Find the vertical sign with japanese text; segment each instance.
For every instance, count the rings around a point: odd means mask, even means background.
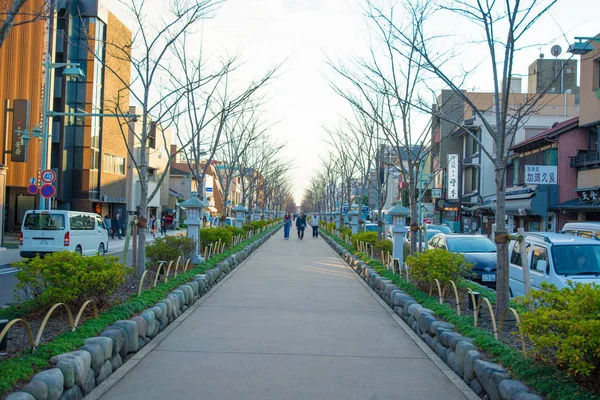
[[[13,101],[12,112],[13,119],[12,122],[12,137],[11,160],[13,162],[27,162],[27,153],[22,138],[23,134],[22,131],[28,130],[29,112],[29,100],[19,99]],[[21,131],[20,133],[16,131]]]
[[[458,160],[459,162],[458,154],[448,154],[447,181],[447,194],[446,198],[450,200],[459,200],[458,175]]]

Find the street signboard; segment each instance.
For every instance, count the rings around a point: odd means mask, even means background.
[[[362,208],[362,212],[369,212],[370,210],[368,206],[363,206]]]
[[[458,170],[459,154],[448,154],[447,181],[447,199],[454,200],[459,200],[458,184],[459,186],[458,174]]]
[[[36,194],[38,190],[38,188],[37,184],[30,184],[27,189],[28,193],[32,195]]]
[[[29,114],[30,105],[29,100],[19,99],[13,100],[12,114],[13,118],[12,129],[12,139],[11,162],[27,162],[27,152],[22,137],[24,133],[28,128]]]
[[[205,190],[207,192],[212,192],[213,190],[213,188],[211,187],[206,187]]]
[[[558,184],[557,179],[557,166],[533,165],[525,165],[525,184]]]
[[[432,189],[431,190],[431,197],[434,198],[441,198],[442,190],[441,188],[434,188]]]
[[[49,169],[45,170],[41,173],[41,180],[46,183],[53,183],[56,179],[56,173],[53,171]]]
[[[53,185],[49,184],[45,184],[41,186],[40,190],[40,194],[45,198],[50,198],[54,196],[56,192],[56,191]]]

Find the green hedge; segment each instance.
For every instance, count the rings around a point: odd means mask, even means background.
[[[225,243],[227,247],[231,246],[233,234],[231,230],[226,228],[217,227],[213,228],[204,228],[200,230],[200,245],[202,250],[211,244],[217,243],[219,240]]]
[[[425,307],[431,309],[437,317],[455,325],[457,331],[464,335],[473,339],[475,344],[483,351],[490,355],[491,359],[505,367],[514,378],[522,381],[537,392],[549,399],[564,400],[562,399],[585,400],[598,399],[598,396],[579,386],[576,381],[565,372],[552,365],[532,360],[518,350],[496,339],[489,331],[473,326],[473,318],[469,316],[458,316],[454,308],[447,304],[440,305],[438,299],[420,291],[413,285],[389,270],[379,262],[368,257],[334,236],[328,235],[332,239],[369,265],[381,276],[391,281]],[[480,290],[482,295],[486,294],[486,290]]]
[[[170,277],[167,283],[158,284],[156,288],[144,291],[139,298],[136,293],[125,303],[115,306],[100,314],[98,318],[88,320],[77,328],[76,332],[66,332],[56,337],[50,342],[39,346],[34,354],[22,354],[21,356],[0,361],[0,396],[6,395],[17,383],[27,381],[38,372],[50,367],[49,361],[52,357],[66,352],[73,351],[82,346],[85,339],[98,335],[108,326],[117,321],[126,319],[145,310],[164,298],[171,291],[183,284],[192,280],[196,274],[203,273],[219,262],[270,232],[278,227],[269,230],[239,244],[230,250],[215,256],[191,270],[180,274],[175,278]]]
[[[150,265],[156,265],[161,261],[165,261],[176,260],[180,255],[186,258],[190,258],[195,248],[195,241],[191,238],[179,235],[177,236],[165,236],[157,238],[155,241],[146,245],[146,253],[147,263]]]

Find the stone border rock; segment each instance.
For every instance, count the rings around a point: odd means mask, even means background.
[[[397,314],[478,396],[492,400],[539,400],[544,399],[535,393],[521,381],[512,379],[506,370],[498,364],[483,361],[477,347],[472,343],[473,339],[466,337],[455,331],[455,325],[436,318],[433,311],[424,307],[408,294],[399,288],[390,280],[382,277],[371,267],[356,257],[349,251],[326,235],[320,235],[349,265]]]
[[[10,400],[73,400],[82,399],[99,385],[198,300],[279,230],[276,229],[218,263],[203,274],[196,274],[193,280],[178,287],[153,306],[127,320],[120,320],[105,328],[101,335],[86,339],[83,346],[78,350],[58,355],[49,360],[54,367],[34,375],[29,383],[18,392],[11,393],[5,399]]]

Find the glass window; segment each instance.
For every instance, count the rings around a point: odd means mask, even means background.
[[[99,228],[103,228],[106,229],[105,222],[100,216],[96,216],[96,222]]]
[[[518,265],[522,265],[521,248],[520,244],[517,240],[513,249],[511,256],[510,263],[513,264]],[[528,255],[530,250],[530,245],[526,245],[526,251]]]
[[[519,166],[519,161],[518,159],[514,159],[513,164],[513,180],[512,184],[514,185],[518,185],[519,181],[519,171],[518,164]]]
[[[95,230],[95,222],[93,217],[88,215],[75,215],[70,217],[71,230]]]
[[[452,237],[448,236],[450,237],[446,237],[447,246],[449,251],[457,253],[467,253],[496,252],[496,247],[492,241],[485,237],[480,237],[476,236],[470,237]]]
[[[538,271],[536,267],[538,262],[541,261],[545,261],[546,263],[546,273],[548,269],[548,260],[547,249],[543,247],[535,245],[533,247],[533,251],[532,262],[530,268],[533,271]],[[538,272],[542,273],[542,270]]]
[[[549,148],[551,149],[546,149],[544,152],[544,165],[551,166],[557,166],[558,164],[558,149],[556,148]]]
[[[104,160],[103,171],[105,172],[123,175],[125,174],[125,158],[108,154],[104,154]]]
[[[600,245],[563,245],[561,246],[553,246],[552,249],[553,260],[556,273],[562,275],[579,275],[592,274],[596,275],[600,274]]]
[[[25,221],[24,225],[24,229],[29,230],[65,230],[65,219],[63,214],[43,214],[28,214]]]
[[[590,231],[581,231],[577,233],[579,233],[579,236],[586,238],[594,238],[594,236],[592,232]]]

